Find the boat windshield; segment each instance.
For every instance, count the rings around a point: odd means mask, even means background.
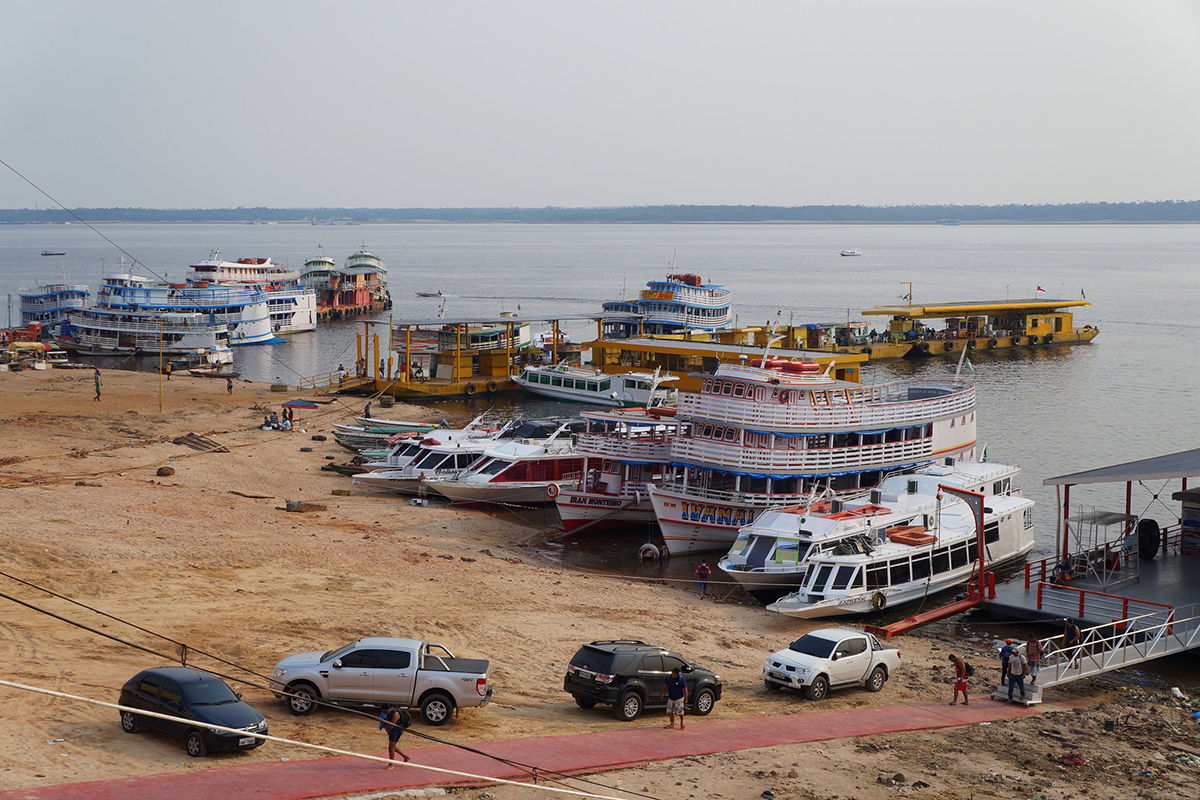
[[[735,541],[728,552],[729,555],[740,555],[744,553],[748,546],[750,541],[750,535],[749,531],[739,532]]]
[[[496,475],[514,463],[503,459],[494,459],[475,470],[475,474],[488,475]]]
[[[794,642],[789,646],[789,650],[802,654],[822,658],[828,658],[833,652],[836,642],[811,634],[807,634]]]

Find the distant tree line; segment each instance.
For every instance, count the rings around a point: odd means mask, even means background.
[[[326,224],[440,222],[471,223],[500,222],[541,223],[745,223],[794,222],[823,223],[936,223],[954,220],[965,223],[1200,223],[1200,201],[1177,201],[1011,205],[918,205],[896,206],[836,205],[787,207],[779,206],[676,205],[574,208],[304,208],[158,209],[136,208],[74,208],[78,217],[90,222],[238,222],[317,222]],[[0,224],[73,222],[76,218],[66,211],[49,209],[0,209]]]

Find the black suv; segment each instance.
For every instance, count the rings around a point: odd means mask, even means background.
[[[691,714],[708,715],[721,695],[722,688],[719,676],[710,671],[688,663],[677,653],[639,641],[596,641],[582,646],[571,660],[564,681],[564,690],[572,694],[579,707],[589,709],[601,703],[612,705],[617,719],[628,721],[637,718],[645,707],[665,708],[667,700],[660,698],[665,680],[673,669],[678,668],[686,681]]]

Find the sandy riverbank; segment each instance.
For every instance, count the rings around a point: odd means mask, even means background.
[[[331,490],[351,487],[347,478],[320,470],[325,455],[348,456],[338,445],[309,438],[361,409],[361,401],[340,401],[297,418],[307,434],[260,431],[261,418],[288,397],[239,380],[230,396],[223,381],[178,375],[164,385],[160,413],[157,375],[105,371],[102,401],[93,401],[91,372],[79,371],[0,373],[0,512],[7,520],[0,570],[267,674],[283,654],[337,647],[363,635],[409,635],[434,640],[465,656],[491,659],[496,701],[486,709],[466,711],[437,734],[461,743],[622,727],[609,712],[579,709],[560,688],[566,662],[584,640],[633,637],[665,645],[720,673],[727,689],[715,717],[802,713],[810,707],[794,693],[767,693],[758,676],[765,656],[812,627],[747,605],[701,601],[687,588],[564,571],[542,562],[522,542],[538,532],[508,512],[431,506],[423,509],[380,495],[333,496]],[[1128,707],[1178,723],[1184,718],[1163,697],[1133,696],[1094,681],[1058,694],[1120,704],[1054,721],[1042,718],[958,731],[810,745],[652,765],[606,777],[665,798],[756,796],[769,788],[779,797],[887,797],[915,791],[936,797],[1071,797],[1105,775],[1091,797],[1194,796],[1197,768],[1180,766],[1141,786],[1139,774],[1118,785],[1098,766],[1060,770],[1046,759],[1068,747],[1038,731],[1099,728],[1099,737],[1075,736],[1080,752],[1099,759],[1099,739],[1116,746],[1103,769],[1122,770],[1120,758],[1170,758],[1172,744],[1200,746],[1192,731],[1137,734],[1131,723],[1104,737],[1102,723]],[[263,760],[311,758],[310,750],[271,744],[249,753],[190,760],[178,743],[151,735],[126,736],[109,711],[0,688],[0,789],[209,768]],[[2,600],[0,643],[10,680],[112,701],[125,679],[162,660]],[[948,699],[947,642],[915,636],[900,641],[905,667],[878,695],[854,689],[833,694],[821,707],[854,707]],[[293,718],[265,690],[236,685],[269,718],[272,734],[351,750],[380,752],[382,735],[359,717],[328,712]],[[2,578],[0,591],[150,648],[163,649],[162,641]],[[210,436],[230,451],[203,454],[170,440],[188,432]],[[301,515],[280,510],[286,499],[323,503],[328,510]],[[438,419],[430,408],[396,406],[394,418]],[[990,770],[1020,777],[1015,783],[980,778]],[[907,779],[899,788],[876,780],[897,772]],[[155,475],[161,465],[176,470],[169,478]],[[523,790],[502,789],[496,795],[517,797]],[[632,725],[661,725],[656,716]]]

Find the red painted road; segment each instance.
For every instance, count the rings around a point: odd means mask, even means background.
[[[647,717],[655,723],[592,733],[507,740],[473,745],[476,749],[546,770],[580,774],[693,755],[753,749],[779,745],[895,732],[955,727],[1027,716],[1037,711],[981,699],[967,707],[942,704],[918,704],[837,710],[821,710],[790,715],[721,720],[689,718],[685,731],[663,729],[660,716]],[[343,755],[299,761],[259,763],[129,778],[0,791],[0,800],[185,800],[210,800],[229,797],[286,800],[391,790],[453,783],[439,773],[399,766],[389,771],[380,764]],[[529,774],[494,760],[445,745],[408,750],[417,763],[481,775],[522,780]]]

